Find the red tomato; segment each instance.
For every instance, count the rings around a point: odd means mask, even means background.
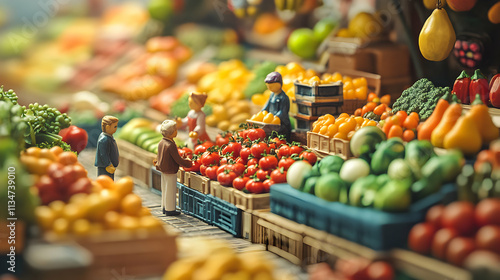
[[[248,130],[246,129],[244,130],[238,131],[238,135],[245,140],[247,139]]]
[[[247,166],[256,165],[258,164],[258,159],[256,158],[252,158],[248,160],[247,165]]]
[[[83,193],[90,194],[92,189],[92,183],[90,179],[86,177],[82,178],[80,178],[74,182],[68,187],[67,192],[66,200],[70,198],[73,195],[79,193]]]
[[[255,128],[257,129],[249,129],[248,133],[247,133],[246,137],[250,138],[251,141],[260,140],[264,140],[266,136],[266,134],[264,130],[259,128]]]
[[[221,147],[224,145],[229,143],[230,137],[232,137],[232,134],[229,132],[223,132],[222,134],[218,134],[216,137],[216,141],[215,145]]]
[[[227,170],[217,175],[217,180],[221,185],[226,186],[232,186],[233,182],[233,181],[237,176],[235,172]]]
[[[272,185],[276,183],[273,181],[274,180],[268,179],[264,181],[263,184],[264,189],[263,192],[267,193],[271,192],[270,191],[271,184]]]
[[[286,183],[286,176],[287,172],[282,168],[278,168],[278,169],[273,170],[270,175],[271,180],[272,180],[276,183]]]
[[[446,254],[446,260],[451,263],[457,266],[462,266],[464,261],[470,253],[472,253],[476,248],[475,242],[473,238],[461,237],[456,237],[452,239],[447,247]]]
[[[297,144],[293,145],[293,143],[291,147],[290,145],[290,153],[291,155],[295,154],[300,155],[304,150],[305,149],[301,147]]]
[[[65,166],[60,170],[53,173],[52,177],[57,187],[64,193],[69,185],[70,185],[74,182],[76,178],[76,174],[72,167],[73,166]]]
[[[475,218],[478,226],[491,225],[500,225],[500,198],[488,198],[483,200],[482,200],[477,204],[475,212]]]
[[[295,160],[289,157],[283,157],[285,158],[281,158],[278,164],[278,168],[282,168],[286,171],[288,170],[291,165],[295,162]]]
[[[220,158],[219,154],[215,152],[213,152],[205,151],[201,157],[201,163],[208,166],[210,165],[219,164]]]
[[[304,152],[300,153],[300,159],[306,160],[307,161],[312,165],[314,165],[315,164],[317,160],[317,156],[312,152],[308,150],[306,151],[302,151]]]
[[[421,254],[427,254],[430,252],[432,240],[433,240],[436,229],[432,224],[428,223],[418,223],[410,230],[408,238],[408,247],[412,250]]]
[[[488,225],[480,228],[476,235],[476,242],[478,249],[483,249],[491,251],[500,254],[500,226],[494,225]]]
[[[72,125],[67,128],[63,129],[59,131],[59,135],[62,136],[62,140],[70,145],[72,151],[79,153],[87,146],[88,139],[88,135],[86,131],[83,129],[73,125]]]
[[[196,160],[193,160],[192,162],[192,166],[187,168],[182,168],[186,171],[200,172],[200,168],[201,164],[200,161]]]
[[[217,180],[217,170],[219,166],[215,165],[207,167],[205,172],[207,177],[211,180]]]
[[[217,174],[219,174],[223,172],[227,169],[229,165],[227,164],[222,164],[218,167],[217,172]]]
[[[226,157],[222,157],[219,162],[219,165],[227,165],[228,163],[228,158]]]
[[[284,157],[289,157],[291,155],[290,151],[290,147],[287,145],[285,144],[278,148],[277,154],[280,159]]]
[[[243,174],[245,171],[245,165],[241,163],[235,163],[231,165],[230,169],[235,172],[238,176]]]
[[[207,170],[208,166],[202,164],[201,166],[200,164],[200,174],[204,176],[208,176],[206,174],[206,168]]]
[[[441,224],[445,227],[455,228],[460,234],[465,236],[469,236],[474,233],[476,229],[475,220],[475,211],[474,206],[471,202],[463,201],[458,201],[452,203],[445,207],[444,211],[442,215]]]
[[[259,168],[258,169],[257,165],[249,165],[246,169],[244,175],[245,177],[249,177],[255,174]]]
[[[431,245],[432,255],[437,258],[440,259],[444,260],[446,256],[446,251],[450,241],[454,238],[458,236],[459,236],[459,234],[455,229],[451,228],[440,228],[435,234]]]
[[[263,155],[264,151],[267,155],[270,151],[269,147],[266,143],[262,142],[258,142],[260,143],[253,144],[251,147],[251,154],[256,158],[260,159]]]
[[[250,156],[251,154],[251,148],[249,147],[243,147],[240,152],[240,156],[243,160],[248,161],[249,154]]]
[[[240,156],[240,152],[242,148],[241,144],[240,144],[236,142],[231,142],[221,150],[223,155],[227,155],[229,154],[231,158],[235,159]]]
[[[347,260],[341,259],[337,260],[335,264],[335,269],[340,272],[344,275],[349,279],[369,279],[367,273],[367,269],[370,263],[367,259],[363,258],[355,258]]]
[[[427,211],[426,216],[426,222],[432,224],[436,229],[440,229],[442,227],[441,222],[443,211],[444,213],[445,206],[441,204],[432,207]]]
[[[368,266],[367,271],[368,279],[373,280],[391,280],[395,278],[395,275],[394,270],[390,264],[386,262],[382,261],[377,261],[372,263]]]
[[[250,180],[250,178],[248,177],[238,177],[233,180],[233,187],[238,190],[241,190],[246,187],[245,186],[248,180]]]
[[[190,148],[186,147],[182,147],[184,148],[179,148],[178,151],[179,151],[179,155],[184,158],[188,158],[192,159],[193,157],[193,152]]]
[[[246,163],[246,160],[245,160],[240,157],[238,157],[235,162],[236,163],[237,163],[241,164],[246,165],[247,161]]]
[[[249,179],[251,180],[248,180],[245,186],[245,187],[249,192],[257,194],[262,193],[264,189],[263,183],[260,181],[256,181],[253,179]]]
[[[259,161],[259,165],[262,169],[270,171],[278,167],[278,160],[275,156],[267,155],[269,156],[262,157]]]
[[[204,153],[207,149],[207,147],[203,145],[199,144],[201,145],[197,145],[194,149],[194,154],[200,155]]]
[[[270,148],[275,150],[276,149],[280,147],[281,145],[286,144],[286,140],[284,140],[284,136],[280,135],[280,136],[272,138],[272,140],[270,137],[269,141],[270,145],[269,143]]]
[[[261,181],[265,181],[269,175],[269,171],[261,169],[258,169],[255,175],[256,175],[257,178]]]

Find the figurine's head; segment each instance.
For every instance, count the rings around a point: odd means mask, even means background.
[[[270,72],[266,77],[265,81],[267,88],[271,91],[275,93],[280,93],[283,82],[282,81],[282,77],[280,73],[278,72]]]
[[[176,121],[172,120],[166,120],[162,122],[160,130],[163,136],[167,138],[171,139],[177,136],[177,125]]]
[[[116,132],[118,123],[118,118],[117,118],[113,116],[107,115],[103,117],[101,123],[102,131],[111,135],[112,135]]]
[[[189,96],[189,105],[190,109],[197,111],[200,111],[204,106],[207,98],[207,94],[205,93],[191,92]]]

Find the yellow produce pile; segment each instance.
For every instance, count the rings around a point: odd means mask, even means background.
[[[299,63],[295,62],[291,62],[284,66],[282,65],[276,67],[275,71],[281,73],[283,80],[283,84],[282,89],[287,95],[291,100],[295,100],[295,92],[294,81],[298,79],[310,79],[315,76],[319,76],[317,72],[311,69],[304,69]],[[253,103],[260,106],[264,106],[268,99],[271,93],[268,89],[264,93],[260,94],[254,94],[251,99]]]
[[[258,113],[253,115],[250,119],[250,120],[254,121],[263,122],[269,124],[281,124],[281,121],[279,117],[277,116],[275,116],[271,113],[264,110],[265,111],[261,111]]]
[[[223,104],[230,100],[239,100],[244,98],[243,92],[249,82],[253,77],[254,74],[248,70],[243,62],[239,60],[233,59],[234,60],[225,61],[219,64],[216,71],[205,75],[198,81],[197,88],[198,92],[206,92],[208,96],[207,102],[215,104]]]
[[[251,115],[251,102],[245,99],[237,100],[233,99],[228,101],[223,104],[216,104],[212,105],[212,115],[206,117],[206,124],[209,126],[216,127],[224,131],[229,130],[234,131],[239,130],[239,125],[249,119]]]
[[[366,126],[376,126],[378,122],[371,120],[358,116],[350,116],[346,113],[342,113],[336,120],[334,116],[328,114],[324,115],[318,118],[318,120],[313,123],[313,127],[312,132],[327,136],[331,138],[337,138],[345,140],[350,140],[356,131],[360,128]]]
[[[202,240],[190,238],[189,242],[190,246],[189,251],[197,253],[178,260],[169,267],[163,278],[165,280],[195,280],[199,279],[216,280],[222,279],[231,280],[238,280],[242,279],[253,280],[270,280],[275,279],[273,276],[273,267],[265,257],[262,252],[257,251],[253,252],[249,252],[237,253],[226,244],[215,240]]]
[[[91,234],[98,234],[105,230],[114,229],[135,230],[139,229],[152,230],[162,230],[162,225],[161,221],[152,216],[148,208],[142,206],[142,201],[140,197],[132,192],[134,184],[132,177],[125,177],[115,182],[110,178],[104,175],[97,178],[93,183],[93,191],[89,194],[81,193],[73,195],[67,203],[59,200],[54,201],[45,206],[38,206],[35,211],[37,222],[41,229],[48,233],[53,233],[60,235],[73,234],[77,236],[83,236]]]

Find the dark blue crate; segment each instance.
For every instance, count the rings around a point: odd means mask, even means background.
[[[241,237],[241,230],[242,210],[238,208],[234,205],[211,195],[207,195],[210,202],[211,222],[213,224],[237,237]]]
[[[210,224],[211,219],[209,213],[209,201],[207,196],[195,190],[185,186],[179,183],[177,183],[180,188],[180,203],[182,212],[188,214],[197,218]]]
[[[388,250],[395,247],[406,247],[408,233],[414,224],[424,221],[426,212],[430,207],[441,202],[445,203],[455,200],[457,196],[456,186],[452,184],[446,185],[438,192],[412,204],[408,212],[400,213],[393,213],[381,211],[371,208],[363,208],[347,205],[337,202],[328,202],[313,195],[299,191],[286,184],[276,184],[271,187],[271,212],[305,225],[333,234],[376,250]]]

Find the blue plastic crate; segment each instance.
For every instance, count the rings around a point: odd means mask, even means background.
[[[211,195],[207,195],[208,199],[210,203],[211,223],[226,231],[230,233],[236,237],[241,237],[241,230],[242,210],[238,208],[234,205]]]
[[[444,185],[440,191],[412,204],[408,212],[400,213],[391,213],[369,208],[363,208],[347,205],[337,202],[329,202],[310,194],[299,191],[286,184],[276,184],[271,187],[271,212],[305,225],[333,234],[376,250],[386,250],[396,247],[406,247],[408,233],[413,225],[423,221],[427,210],[432,206],[441,202],[448,202],[456,200],[457,195],[456,186],[452,184]]]
[[[195,190],[185,186],[179,183],[176,183],[180,189],[180,203],[182,212],[188,214],[197,218],[210,224],[211,221],[209,213],[209,201],[207,196]]]

